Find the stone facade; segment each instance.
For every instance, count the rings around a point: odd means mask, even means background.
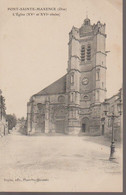
[[[90,19],[86,18],[84,22],[80,28],[73,27],[69,34],[69,39],[68,48],[69,52],[67,74],[52,84],[30,98],[30,100],[27,105],[27,134],[42,133],[54,132],[61,133],[72,134],[76,135],[81,134],[100,135],[102,134],[101,123],[101,105],[106,97],[106,49],[105,47],[106,43],[105,24],[103,24],[99,21],[95,24],[91,25]]]

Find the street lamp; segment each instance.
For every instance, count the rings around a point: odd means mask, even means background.
[[[115,151],[115,147],[114,134],[114,122],[115,118],[117,118],[121,115],[122,111],[121,112],[122,107],[121,98],[120,101],[117,105],[117,107],[119,115],[115,115],[114,112],[114,108],[111,114],[109,113],[108,115],[108,109],[109,103],[105,100],[104,104],[103,102],[104,108],[104,112],[107,117],[111,118],[112,130],[111,144],[110,149],[110,155],[109,160],[114,160],[115,158],[115,154],[114,156]]]

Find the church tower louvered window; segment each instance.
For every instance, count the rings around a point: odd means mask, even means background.
[[[85,45],[81,46],[81,61],[84,62],[85,60],[85,46],[83,46]]]
[[[91,45],[87,45],[87,61],[90,61],[91,59]]]

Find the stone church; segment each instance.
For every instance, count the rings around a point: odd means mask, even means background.
[[[69,52],[67,74],[39,92],[33,95],[27,105],[27,134],[42,133],[50,133],[50,132],[70,134],[79,134],[100,135],[102,130],[101,123],[101,107],[102,103],[106,97],[106,58],[107,54],[105,46],[106,46],[106,40],[105,27],[107,26],[99,21],[95,24],[92,25],[89,18],[86,18],[80,28],[77,28],[73,26],[69,34],[69,39],[68,48]]]

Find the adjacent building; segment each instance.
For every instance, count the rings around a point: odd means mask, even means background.
[[[2,97],[2,92],[0,89],[0,136],[4,136],[4,135],[8,134],[8,123],[6,117],[6,112],[5,109],[6,111],[5,104],[5,100],[3,96]]]
[[[102,129],[101,134],[111,138],[112,136],[112,121],[111,116],[113,112],[114,114],[114,120],[113,124],[114,132],[114,137],[116,141],[121,141],[123,137],[123,107],[122,109],[123,103],[123,89],[121,88],[116,94],[109,98],[105,100],[105,101],[108,105],[108,111],[107,116],[105,115],[104,110],[104,102],[103,103],[101,106],[101,122],[102,126],[101,131]],[[120,110],[119,107],[119,103],[120,105]]]
[[[106,58],[107,54],[106,49],[106,35],[105,31],[106,25],[99,21],[95,24],[92,25],[90,19],[86,18],[80,28],[73,27],[69,34],[68,52],[69,50],[67,74],[47,87],[39,92],[33,95],[27,105],[27,134],[56,132],[59,133],[73,134],[76,135],[80,134],[101,135],[103,134],[103,123],[102,108],[102,104],[106,98]]]

